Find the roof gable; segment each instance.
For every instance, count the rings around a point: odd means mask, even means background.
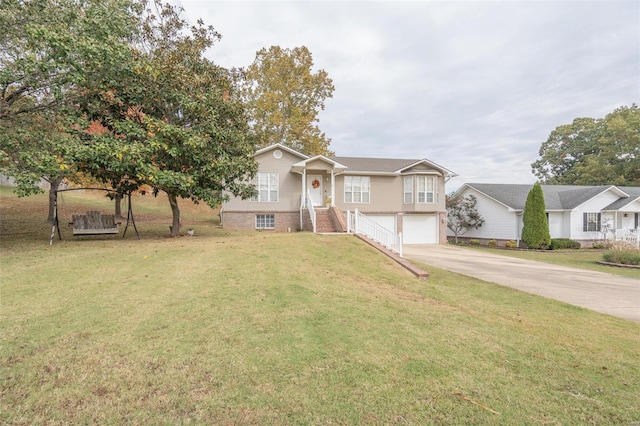
[[[541,185],[545,202],[546,210],[573,210],[586,202],[603,193],[608,191],[612,191],[621,197],[625,197],[629,196],[621,189],[614,186],[586,186],[564,185]],[[470,187],[503,204],[515,210],[524,210],[527,196],[533,185],[525,184],[481,184],[471,183],[465,185]]]
[[[300,158],[305,159],[309,158],[309,157],[299,152],[280,143],[276,143],[263,148],[255,152],[254,157],[267,152],[278,149],[283,150],[287,152]]]

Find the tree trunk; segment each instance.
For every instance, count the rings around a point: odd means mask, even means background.
[[[54,221],[54,212],[57,195],[57,191],[62,181],[62,176],[57,178],[51,178],[47,181],[50,183],[49,196],[48,218],[47,219],[48,222],[53,223]]]
[[[115,217],[118,218],[122,218],[122,205],[123,197],[121,194],[117,193],[114,198],[115,202]]]
[[[171,237],[178,236],[180,232],[180,212],[178,204],[177,197],[171,194],[167,194],[168,196],[172,211],[172,217],[173,217],[171,229]]]

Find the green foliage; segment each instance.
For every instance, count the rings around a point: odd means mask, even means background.
[[[322,69],[312,73],[313,61],[311,52],[304,46],[291,49],[284,49],[278,46],[272,46],[268,49],[264,48],[257,52],[254,63],[247,68],[242,86],[242,97],[246,102],[252,124],[253,137],[259,146],[266,146],[276,143],[281,143],[307,155],[332,155],[329,146],[331,141],[318,127],[318,113],[325,108],[325,99],[332,97],[334,86],[326,71]]]
[[[616,245],[610,250],[604,253],[603,253],[602,257],[604,261],[612,263],[628,265],[640,265],[640,249],[635,248],[627,245]]]
[[[551,250],[568,249],[580,249],[581,247],[580,242],[566,238],[556,238],[551,240],[549,247]]]
[[[540,183],[536,183],[530,191],[527,197],[523,218],[523,222],[522,239],[530,249],[547,249],[551,241],[548,226],[544,197]]]
[[[480,244],[480,240],[476,239],[470,239],[469,242],[470,245],[473,246],[479,246]]]
[[[89,2],[74,0],[35,0],[29,1],[1,0],[0,27],[2,31],[0,38],[0,161],[0,171],[16,179],[19,195],[28,195],[41,191],[34,184],[44,177],[55,189],[63,178],[75,178],[72,156],[82,143],[77,133],[81,120],[74,110],[92,86],[101,81],[112,78],[115,69],[119,69],[123,63],[128,63],[131,53],[129,42],[135,32],[135,12],[140,7],[128,0],[100,0]]]
[[[550,135],[547,141],[542,144],[539,153],[541,158],[532,164],[533,173],[544,182],[552,184],[597,185],[617,185],[640,186],[640,110],[636,104],[629,107],[620,107],[601,119],[585,118],[576,118],[572,124],[558,126]]]
[[[447,195],[446,199],[447,217],[447,227],[454,233],[456,244],[458,241],[458,237],[463,235],[471,229],[478,229],[485,221],[476,209],[477,199],[473,194],[464,197],[460,194],[453,194]]]
[[[517,248],[518,246],[516,241],[510,240],[505,243],[505,247],[510,248]]]
[[[489,248],[490,247],[496,247],[497,245],[497,241],[494,239],[490,240],[489,240],[487,244]]]

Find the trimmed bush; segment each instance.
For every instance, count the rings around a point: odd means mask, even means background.
[[[517,248],[517,245],[516,241],[510,240],[505,243],[505,247],[510,248]]]
[[[476,239],[471,239],[469,242],[470,245],[475,246],[479,246],[480,244],[480,240]]]
[[[487,245],[489,246],[487,247],[496,247],[497,245],[497,241],[494,239],[490,240],[489,240]]]
[[[551,250],[568,249],[581,249],[581,244],[577,241],[566,238],[558,238],[556,239],[552,239],[549,247]]]
[[[545,203],[542,189],[540,183],[537,182],[530,191],[527,197],[523,217],[523,221],[522,240],[526,243],[528,248],[533,249],[545,249],[549,247],[550,239],[549,229],[547,220]]]

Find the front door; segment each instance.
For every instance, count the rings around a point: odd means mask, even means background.
[[[323,175],[309,174],[307,176],[307,189],[310,196],[311,200],[313,206],[323,206]]]

